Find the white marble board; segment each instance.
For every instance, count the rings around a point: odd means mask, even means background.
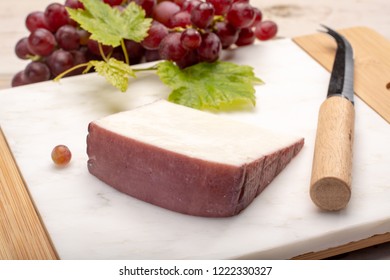
[[[240,258],[285,259],[309,252],[322,250],[390,231],[390,125],[358,98],[356,102],[356,125],[353,170],[353,193],[348,208],[339,212],[331,213],[319,211],[311,201],[308,193],[318,110],[326,95],[330,74],[289,39],[280,39],[243,48],[225,54],[226,58],[239,63],[253,66],[257,75],[265,81],[266,85],[256,86],[257,104],[255,110],[220,114],[228,118],[232,118],[280,131],[293,133],[305,137],[305,145],[302,151],[251,205],[236,217],[217,219],[194,217],[176,213],[142,202],[118,192],[89,174],[87,169],[86,140],[88,122],[97,118],[166,97],[170,90],[153,74],[141,74],[137,80],[132,81],[127,93],[120,93],[107,84],[103,78],[94,74],[63,79],[60,83],[47,82],[0,91],[0,125],[5,135],[40,214],[46,226],[61,259],[225,259]],[[67,144],[73,153],[72,163],[67,167],[62,169],[54,167],[50,157],[51,149],[58,144]]]

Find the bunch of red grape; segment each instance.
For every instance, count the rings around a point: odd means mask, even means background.
[[[169,1],[147,0],[101,0],[107,4],[120,10],[131,2],[135,2],[145,10],[147,16],[153,18],[152,24],[147,36],[142,42],[138,43],[131,40],[124,40],[130,64],[136,64],[144,61],[148,62],[162,59],[174,61],[179,67],[184,68],[200,62],[215,62],[219,57],[222,49],[226,49],[232,46],[242,46],[252,44],[256,39],[267,40],[275,36],[278,26],[272,21],[262,21],[262,14],[259,9],[250,5],[248,0],[175,0]],[[103,46],[99,47],[99,43],[89,38],[90,34],[69,17],[66,7],[83,9],[83,4],[76,0],[66,0],[64,4],[55,3],[48,5],[44,11],[31,12],[26,19],[26,27],[30,32],[29,36],[18,41],[15,47],[15,53],[20,59],[32,59],[24,70],[17,73],[12,80],[12,86],[16,86],[49,80],[77,65],[93,60],[103,60],[102,55],[125,61],[122,47]],[[67,75],[79,74],[84,70],[79,68]]]

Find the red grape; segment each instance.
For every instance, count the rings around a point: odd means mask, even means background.
[[[191,66],[200,62],[198,54],[196,50],[190,50],[192,51],[188,51],[180,60],[176,61],[176,63],[181,69]]]
[[[254,7],[253,9],[255,13],[255,17],[253,22],[251,26],[254,27],[257,23],[261,22],[262,18],[262,13],[258,8]]]
[[[243,28],[248,27],[252,24],[255,19],[255,12],[252,6],[247,3],[239,2],[235,2],[237,3],[233,3],[227,15],[227,19],[230,24],[237,28]]]
[[[99,43],[97,41],[90,39],[89,38],[87,45],[89,51],[94,54],[98,56],[102,56],[101,55],[99,47]],[[112,46],[106,45],[102,45],[103,54],[106,55],[108,55],[112,50],[113,49]]]
[[[21,39],[17,42],[17,43],[15,47],[15,54],[16,54],[18,58],[25,60],[29,58],[29,56],[33,56],[32,52],[29,50],[28,45],[28,38],[26,37]]]
[[[77,32],[79,36],[80,40],[80,45],[87,45],[89,40],[90,35],[91,34],[83,29],[77,29]]]
[[[191,12],[191,20],[193,24],[199,28],[203,29],[208,27],[211,23],[213,19],[215,11],[213,5],[210,3],[206,2],[202,2],[193,8]]]
[[[238,33],[239,30],[234,27],[230,24],[226,22],[217,22],[215,25],[215,32],[221,40],[222,48],[226,49],[235,43],[238,37],[239,31]]]
[[[181,27],[186,28],[186,27],[191,25],[191,15],[186,11],[179,11],[179,12],[175,14],[170,18],[168,26],[171,28],[177,27]]]
[[[53,32],[57,31],[60,27],[69,23],[69,16],[64,5],[57,3],[53,3],[46,7],[44,14],[49,27],[52,32]]]
[[[80,1],[76,0],[66,0],[64,5],[67,7],[69,7],[75,9],[84,9],[84,6]]]
[[[236,42],[234,43],[238,46],[243,46],[253,44],[256,38],[254,32],[251,28],[244,28],[240,30],[238,38]]]
[[[145,61],[148,62],[156,61],[161,59],[160,54],[159,56],[159,51],[157,50],[145,50]]]
[[[38,28],[50,29],[49,28],[49,26],[46,20],[44,13],[41,11],[37,11],[29,14],[28,15],[25,22],[27,29],[31,32],[32,32]]]
[[[63,72],[73,67],[74,65],[74,60],[72,54],[69,52],[61,49],[57,49],[59,50],[54,51],[48,59],[47,62],[53,76],[57,76]]]
[[[111,54],[111,57],[121,61],[125,61],[125,56],[123,52],[122,47],[117,47],[115,48],[114,48]]]
[[[70,161],[72,157],[72,154],[68,147],[64,145],[56,145],[58,146],[54,147],[51,153],[51,157],[54,163],[58,166],[63,166],[67,165]]]
[[[206,1],[214,5],[215,10],[215,14],[218,15],[225,15],[229,10],[232,3],[232,0],[208,0]]]
[[[55,34],[56,40],[59,46],[60,47],[65,50],[74,50],[79,49],[80,45],[80,36],[75,27],[71,25],[64,25],[59,28]]]
[[[14,75],[11,82],[11,86],[14,87],[25,85],[29,84],[29,82],[26,77],[25,74],[24,70],[22,71],[20,71]]]
[[[183,5],[186,0],[172,0],[172,2],[173,2],[178,5],[178,6],[183,7]]]
[[[73,60],[73,64],[75,65],[79,65],[87,62],[88,61],[87,54],[87,48],[84,47],[84,48],[77,50],[70,51],[71,55],[72,53]],[[71,72],[70,75],[76,75],[80,74],[84,71],[85,67],[80,67]]]
[[[277,31],[277,26],[275,22],[269,20],[267,21],[263,21],[258,23],[255,27],[255,36],[260,40],[267,40],[272,38],[276,35]]]
[[[148,35],[141,43],[144,48],[151,50],[158,49],[159,46],[162,39],[168,35],[168,30],[164,25],[157,21],[153,21],[151,26],[148,32]]]
[[[180,41],[183,47],[189,50],[191,49],[195,49],[199,47],[202,41],[202,39],[201,35],[196,29],[190,28],[182,32],[180,39]]]
[[[182,9],[183,10],[189,12],[191,12],[193,8],[203,2],[199,1],[201,0],[186,0],[183,2]]]
[[[128,54],[130,64],[135,64],[140,63],[145,53],[145,49],[141,44],[131,40],[125,40],[125,44],[126,50]]]
[[[180,7],[176,4],[172,2],[168,1],[164,1],[159,3],[154,7],[153,14],[154,19],[167,26],[169,25],[170,18],[176,13],[180,11]]]
[[[49,68],[45,63],[36,61],[31,61],[26,67],[24,71],[25,76],[27,80],[29,83],[33,83],[45,81],[49,80],[51,76],[51,73]]]
[[[143,8],[145,12],[147,17],[152,17],[153,14],[153,10],[157,2],[157,0],[135,0],[134,2]]]
[[[47,56],[51,54],[53,52],[56,45],[56,41],[54,36],[51,32],[46,29],[40,28],[38,28],[29,35],[28,40],[28,47],[30,51],[34,54],[41,56]]]
[[[222,48],[220,39],[219,38],[215,33],[209,32],[202,35],[202,42],[199,48],[198,49],[198,53],[201,61],[213,62],[217,60],[219,57]]]
[[[170,60],[173,61],[177,61],[181,59],[187,52],[187,51],[180,43],[180,41],[181,33],[176,32],[168,34],[162,41],[159,47],[159,54],[162,59]]]

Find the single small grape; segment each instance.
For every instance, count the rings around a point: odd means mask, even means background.
[[[255,12],[253,8],[250,4],[242,2],[235,2],[237,3],[233,3],[228,13],[227,14],[227,19],[230,24],[237,28],[243,28],[248,27],[252,24],[255,19]]]
[[[67,7],[69,7],[75,9],[84,9],[84,6],[80,1],[76,0],[66,0],[64,5]]]
[[[51,32],[46,29],[40,28],[38,28],[31,33],[28,38],[28,47],[31,52],[37,55],[42,56],[47,56],[51,54],[54,50],[55,47],[57,43],[54,36]]]
[[[57,3],[52,3],[46,7],[44,14],[47,22],[50,29],[50,31],[54,32],[58,30],[61,26],[68,24],[70,19],[67,11],[64,5]]]
[[[222,47],[221,42],[219,38],[215,33],[209,32],[202,35],[202,42],[199,48],[198,49],[198,53],[200,60],[200,61],[213,62],[217,60],[218,59],[221,52]]]
[[[35,12],[31,12],[31,13],[27,15],[25,23],[26,26],[29,31],[32,32],[38,28],[50,29],[49,28],[49,26],[46,20],[44,13],[41,11],[37,11]]]
[[[170,18],[168,26],[168,27],[172,28],[179,27],[187,28],[186,27],[191,25],[191,16],[189,12],[185,11],[178,11],[180,12],[176,13]]]
[[[181,33],[175,32],[173,33],[169,33],[161,42],[159,48],[159,54],[162,59],[174,61],[178,61],[183,58],[183,57],[187,52],[187,50],[181,45],[180,41]]]
[[[202,2],[193,8],[191,12],[191,20],[194,25],[198,27],[203,29],[208,27],[211,23],[213,19],[215,11],[215,10],[212,4],[207,2]]]
[[[14,87],[25,85],[29,84],[29,82],[26,77],[25,74],[24,70],[20,71],[14,75],[11,82],[11,86]]]
[[[28,39],[29,38],[25,37],[21,39],[20,39],[15,46],[15,53],[17,57],[24,60],[29,59],[30,56],[33,56],[32,52],[29,50],[28,45]]]
[[[199,47],[202,41],[202,39],[201,35],[197,30],[192,28],[189,28],[182,32],[180,39],[180,41],[183,47],[189,50],[191,49],[195,49]]]
[[[62,50],[63,49],[59,49],[55,51],[54,51],[47,60],[47,63],[50,69],[53,76],[55,77],[74,66],[74,59],[72,54],[68,51]]]
[[[253,27],[257,24],[262,21],[262,17],[263,17],[262,13],[258,8],[254,7],[253,8],[253,9],[255,13],[254,21],[253,22],[251,26]]]
[[[70,51],[71,55],[72,53],[73,61],[74,65],[78,65],[86,63],[88,61],[87,56],[87,48],[84,47],[77,50]],[[82,68],[78,68],[71,72],[70,75],[77,75],[82,74],[82,72],[87,68],[85,67],[80,67]]]
[[[217,34],[221,41],[222,46],[223,50],[228,48],[236,42],[238,38],[239,30],[234,27],[230,24],[226,22],[217,22],[215,25],[215,33]]]
[[[64,25],[59,28],[55,34],[55,37],[57,42],[59,46],[60,47],[65,50],[74,50],[79,49],[80,45],[80,36],[75,27],[71,25]]]
[[[276,23],[272,21],[268,20],[266,21],[262,21],[258,23],[255,27],[255,36],[260,40],[267,40],[273,38],[276,34],[278,29]]]
[[[170,18],[176,13],[180,11],[180,6],[179,6],[173,2],[168,1],[164,1],[159,3],[154,7],[153,14],[153,18],[163,24],[167,26],[169,25]]]
[[[191,12],[193,8],[201,3],[203,3],[199,0],[187,0],[183,2],[182,9],[183,10],[191,13]]]
[[[224,15],[228,12],[233,1],[231,0],[205,0],[208,2],[212,4],[213,4],[215,10],[215,14],[218,15]]]
[[[196,64],[200,62],[199,57],[199,56],[196,50],[191,50],[187,52],[180,60],[176,61],[176,64],[182,69]]]
[[[29,83],[33,83],[45,81],[49,80],[51,76],[51,73],[49,68],[45,63],[36,61],[31,61],[26,67],[24,72],[26,77],[29,82]]]
[[[253,44],[256,38],[253,30],[251,29],[253,28],[244,28],[240,30],[238,38],[236,42],[234,43],[238,46],[243,46]]]
[[[158,48],[163,38],[167,36],[169,32],[166,26],[157,21],[153,21],[151,26],[149,30],[148,29],[148,34],[146,38],[141,42],[142,46],[146,49],[153,50]]]
[[[51,153],[51,157],[54,163],[58,166],[63,166],[67,165],[70,161],[72,157],[72,156],[71,152],[67,146],[63,145],[56,145],[58,146],[54,147]]]

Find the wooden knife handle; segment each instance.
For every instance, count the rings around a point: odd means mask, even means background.
[[[320,108],[318,122],[313,161],[310,189],[310,195],[313,202],[320,208],[324,210],[333,211],[343,209],[349,202],[351,195],[351,184],[352,178],[351,174],[352,168],[352,153],[354,133],[354,125],[355,113],[353,104],[344,97],[334,96],[326,99]]]

